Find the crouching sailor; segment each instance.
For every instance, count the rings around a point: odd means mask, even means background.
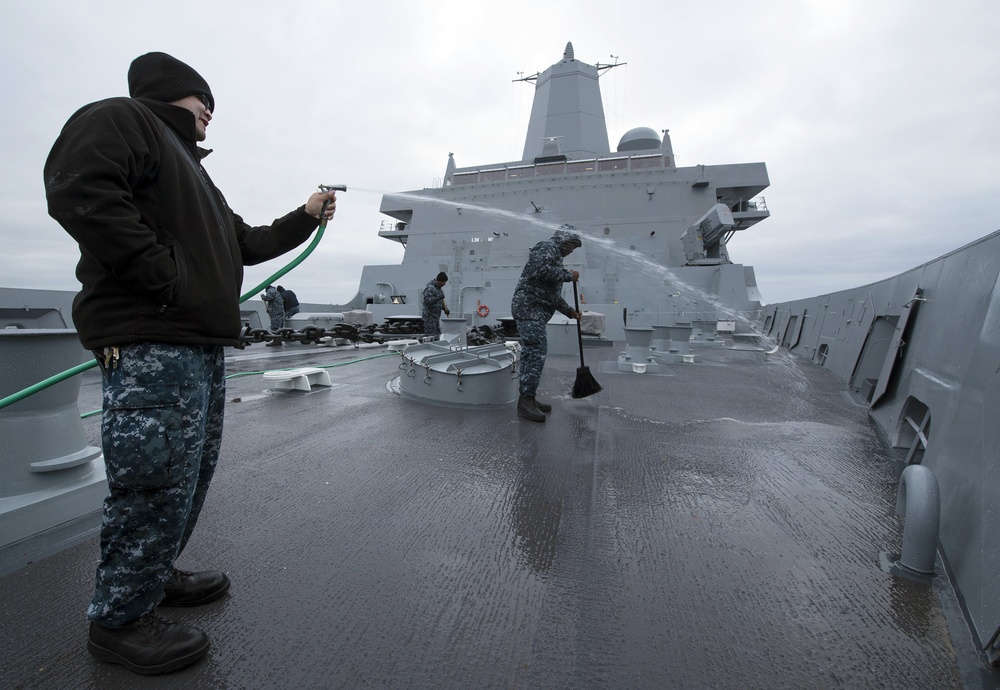
[[[148,53],[133,60],[128,72],[129,98],[109,98],[83,107],[68,120],[51,151],[43,171],[49,212],[78,243],[82,254],[76,271],[83,288],[74,300],[73,320],[83,346],[94,351],[103,369],[102,442],[110,492],[104,504],[96,582],[87,617],[91,621],[88,648],[94,656],[142,674],[160,674],[183,668],[206,655],[208,636],[196,627],[170,622],[155,613],[156,606],[196,606],[221,598],[230,588],[229,578],[218,569],[191,573],[174,566],[195,528],[215,469],[220,447],[225,397],[224,346],[236,345],[242,325],[238,305],[244,265],[265,262],[303,243],[317,227],[326,201],[326,218],[332,217],[336,205],[335,192],[311,194],[306,203],[267,226],[251,227],[232,211],[200,163],[208,151],[199,147],[214,116],[215,101],[207,82],[190,66],[164,53]]]
[[[579,280],[579,272],[564,268],[563,259],[582,244],[579,235],[566,229],[560,229],[549,239],[538,243],[532,248],[512,297],[511,311],[519,333],[522,348],[517,415],[530,421],[545,422],[545,414],[551,411],[551,405],[537,401],[536,394],[547,352],[546,324],[557,310],[569,318],[579,319],[581,314],[562,298],[562,283]]]

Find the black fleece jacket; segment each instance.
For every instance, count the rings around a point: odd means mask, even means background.
[[[49,213],[78,243],[82,254],[76,270],[82,289],[73,302],[73,320],[83,346],[90,349],[139,342],[203,345],[236,345],[241,327],[239,301],[244,265],[253,265],[281,255],[305,241],[320,222],[299,208],[265,226],[251,227],[232,211],[200,163],[208,151],[197,146],[195,119],[189,110],[149,99],[111,98],[83,107],[68,120],[50,153],[43,172]]]

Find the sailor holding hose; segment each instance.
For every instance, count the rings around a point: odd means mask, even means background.
[[[208,151],[199,147],[215,112],[215,100],[206,80],[190,66],[165,53],[153,52],[134,59],[128,72],[129,98],[111,98],[84,106],[68,120],[51,151],[43,171],[49,212],[78,243],[82,254],[76,272],[83,287],[73,302],[73,321],[83,345],[94,352],[103,369],[102,444],[111,494],[105,499],[95,591],[86,615],[91,622],[88,649],[98,659],[121,664],[140,674],[161,674],[185,667],[206,655],[209,640],[202,630],[158,617],[155,606],[198,606],[223,596],[231,585],[226,574],[216,570],[191,573],[174,567],[197,521],[214,472],[220,448],[225,392],[224,346],[237,345],[241,327],[239,300],[244,266],[271,260],[301,244],[337,208],[334,190],[310,195],[305,204],[264,226],[252,227],[232,210],[201,164]]]

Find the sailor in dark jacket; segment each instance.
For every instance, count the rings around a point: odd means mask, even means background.
[[[442,288],[447,283],[448,277],[444,272],[440,272],[435,279],[427,283],[422,293],[421,308],[421,314],[424,326],[424,333],[433,340],[437,340],[441,335],[440,322],[440,317],[442,310],[447,315],[451,315],[445,303],[445,296]]]
[[[536,392],[544,365],[547,349],[546,325],[557,310],[569,318],[579,319],[581,314],[562,298],[563,283],[578,280],[579,272],[564,268],[563,258],[582,245],[579,235],[568,229],[560,229],[549,239],[538,243],[532,248],[512,297],[511,311],[519,332],[522,349],[519,386],[518,415],[529,420],[544,422],[546,413],[551,411],[551,405],[536,401]]]
[[[82,252],[76,274],[83,287],[73,302],[73,321],[84,347],[93,350],[103,368],[102,440],[110,494],[105,500],[95,590],[87,615],[91,622],[88,648],[94,656],[144,674],[168,673],[196,661],[207,652],[208,638],[199,628],[166,622],[152,612],[157,605],[190,606],[210,602],[227,592],[230,580],[222,571],[188,572],[173,567],[198,519],[219,453],[225,392],[224,346],[237,344],[241,326],[239,300],[244,265],[270,260],[304,242],[318,225],[325,201],[330,218],[337,203],[333,192],[311,195],[306,203],[266,226],[252,227],[231,209],[201,164],[208,152],[199,146],[213,117],[216,102],[206,81],[190,66],[164,53],[150,53],[133,60],[128,73],[130,98],[110,98],[83,107],[67,121],[45,164],[44,177],[49,212],[78,243]]]
[[[285,318],[288,318],[297,314],[300,312],[300,305],[296,295],[292,290],[288,290],[279,284],[276,289],[281,296],[283,305]]]

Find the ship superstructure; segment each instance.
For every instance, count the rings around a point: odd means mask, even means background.
[[[770,215],[760,194],[769,184],[764,162],[677,167],[669,134],[640,126],[623,134],[615,151],[610,150],[598,76],[615,65],[591,65],[577,60],[569,43],[561,60],[542,72],[526,79],[536,86],[522,160],[462,167],[450,153],[441,186],[384,196],[380,210],[393,218],[378,234],[406,246],[402,264],[365,266],[354,305],[371,310],[377,317],[407,310],[428,280],[440,270],[449,274],[448,302],[477,323],[484,321],[482,305],[489,309],[489,321],[509,314],[510,297],[531,246],[564,224],[573,225],[584,239],[584,246],[566,259],[566,266],[581,272],[580,290],[587,309],[608,314],[609,337],[621,336],[622,324],[649,325],[733,317],[759,311],[761,304],[753,269],[731,261],[726,242],[734,232],[751,227]]]
[[[529,78],[536,90],[522,161],[460,168],[451,156],[441,187],[385,196],[381,208],[393,221],[380,234],[407,247],[401,265],[365,267],[358,295],[347,305],[310,304],[292,320],[282,348],[251,347],[227,352],[226,440],[210,496],[181,567],[224,567],[235,583],[228,598],[179,614],[212,634],[211,657],[172,676],[174,683],[194,687],[827,687],[1000,688],[1000,555],[995,537],[1000,503],[1000,231],[878,284],[763,307],[751,269],[732,262],[726,241],[769,215],[759,195],[769,182],[763,163],[677,167],[668,133],[633,128],[610,150],[597,81],[610,66],[582,64],[568,46],[561,62]],[[101,375],[93,368],[0,410],[0,586],[3,590],[0,686],[134,688],[130,672],[94,662],[81,645],[104,485],[100,416],[78,413],[102,406]],[[540,391],[554,406],[546,424],[521,423],[514,414],[518,352],[513,342],[461,345],[460,338],[509,315],[510,296],[530,247],[565,223],[575,226],[585,242],[566,262],[581,271],[586,309],[606,314],[604,339],[579,340],[575,323],[549,323],[549,353]],[[17,374],[0,379],[1,397],[92,357],[76,343],[69,292],[0,287],[0,367]],[[441,269],[449,274],[442,342],[406,343],[406,329],[421,331],[419,293]],[[580,401],[570,395],[582,350],[604,389]],[[265,323],[261,304],[247,304],[248,323]],[[724,319],[734,324],[725,337],[710,337]],[[332,326],[328,347],[313,344]]]

